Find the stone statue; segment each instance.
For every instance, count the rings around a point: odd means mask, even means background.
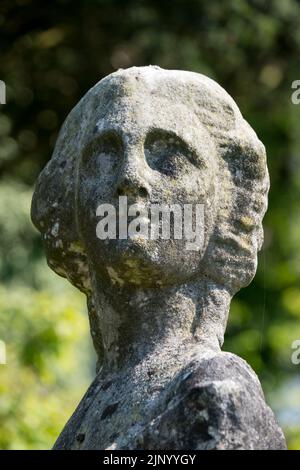
[[[104,78],[86,94],[68,116],[60,132],[52,158],[38,179],[32,203],[32,221],[43,235],[49,266],[86,294],[92,339],[98,356],[97,376],[56,442],[54,449],[284,449],[285,440],[272,412],[266,404],[258,378],[245,361],[233,354],[221,351],[231,298],[241,288],[250,283],[257,268],[257,253],[263,242],[262,218],[266,210],[269,183],[264,146],[244,119],[232,98],[214,81],[197,73],[161,69],[156,66],[122,69]],[[203,206],[202,237],[196,250],[187,250],[184,239],[152,239],[141,236],[102,239],[96,236],[97,206],[110,203],[117,210],[121,196],[142,212],[152,204],[176,205],[197,204]]]

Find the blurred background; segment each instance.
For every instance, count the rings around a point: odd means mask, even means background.
[[[300,106],[291,103],[292,82],[300,78],[300,3],[296,0],[242,0],[213,2],[208,0],[139,1],[103,0],[53,0],[47,3],[34,0],[0,0],[0,79],[6,83],[7,103],[0,106],[0,340],[6,341],[7,365],[0,365],[0,449],[49,449],[91,381],[94,373],[94,356],[89,335],[84,297],[47,267],[40,237],[30,222],[29,211],[34,182],[51,155],[60,126],[71,109],[90,87],[104,76],[120,68],[153,64],[166,68],[189,70],[206,74],[221,84],[233,97],[244,115],[266,146],[271,180],[268,211],[264,221],[265,243],[259,258],[259,268],[253,283],[237,295],[233,301],[224,349],[236,353],[248,361],[259,376],[268,400],[284,429],[290,449],[300,449],[300,365],[293,365],[291,343],[300,337]]]

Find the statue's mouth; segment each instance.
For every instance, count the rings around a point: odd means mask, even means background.
[[[185,242],[185,249],[190,250],[197,251],[203,247],[204,233],[204,204],[196,203],[178,204],[180,203],[164,204],[150,204],[149,206],[140,201],[129,204],[127,196],[120,196],[118,206],[107,203],[99,205],[96,210],[96,216],[101,218],[96,225],[96,230],[97,238],[104,240],[110,239],[115,240],[133,240],[139,242],[147,240],[151,241],[164,240],[181,240]]]

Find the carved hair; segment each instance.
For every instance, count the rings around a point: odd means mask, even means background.
[[[257,263],[257,252],[261,247],[263,239],[262,220],[267,207],[267,196],[269,185],[265,149],[255,133],[243,118],[237,106],[229,95],[214,81],[200,74],[190,72],[165,70],[150,66],[121,70],[110,75],[96,84],[81,100],[70,113],[65,121],[59,134],[52,158],[39,176],[35,190],[32,205],[32,220],[43,236],[49,265],[58,274],[65,277],[78,288],[88,294],[91,290],[87,259],[84,247],[78,233],[77,212],[76,208],[78,189],[77,181],[78,165],[83,146],[94,130],[100,110],[117,97],[129,93],[125,84],[137,75],[146,81],[151,75],[151,86],[158,90],[160,95],[174,100],[174,96],[196,114],[214,140],[217,151],[219,172],[222,172],[222,178],[216,178],[220,182],[218,211],[216,215],[215,226],[204,256],[207,276],[219,284],[223,285],[233,293],[250,282],[255,274]]]

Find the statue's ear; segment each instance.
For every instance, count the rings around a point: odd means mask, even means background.
[[[76,171],[78,152],[73,135],[78,119],[74,110],[69,116],[62,127],[51,159],[38,178],[33,196],[31,210],[31,217],[34,224],[43,236],[49,266],[58,274],[69,279],[76,287],[85,292],[89,289],[89,285],[86,258],[83,247],[80,242],[77,229],[75,209],[76,179]]]
[[[227,139],[227,145],[222,147],[219,152],[221,158],[220,171],[220,203],[213,235],[208,246],[206,255],[209,275],[216,281],[228,287],[232,293],[249,284],[255,275],[257,264],[257,252],[262,247],[263,237],[262,220],[267,208],[267,196],[269,188],[269,177],[266,162],[266,155],[265,148],[249,125],[242,119],[237,122],[235,132],[231,132]]]
[[[229,134],[226,148],[222,154],[222,158],[226,161],[234,182],[237,185],[243,185],[243,183],[258,183],[260,186],[268,177],[266,151],[264,146],[258,138],[256,134],[246,121],[243,119],[237,123],[235,131]]]

